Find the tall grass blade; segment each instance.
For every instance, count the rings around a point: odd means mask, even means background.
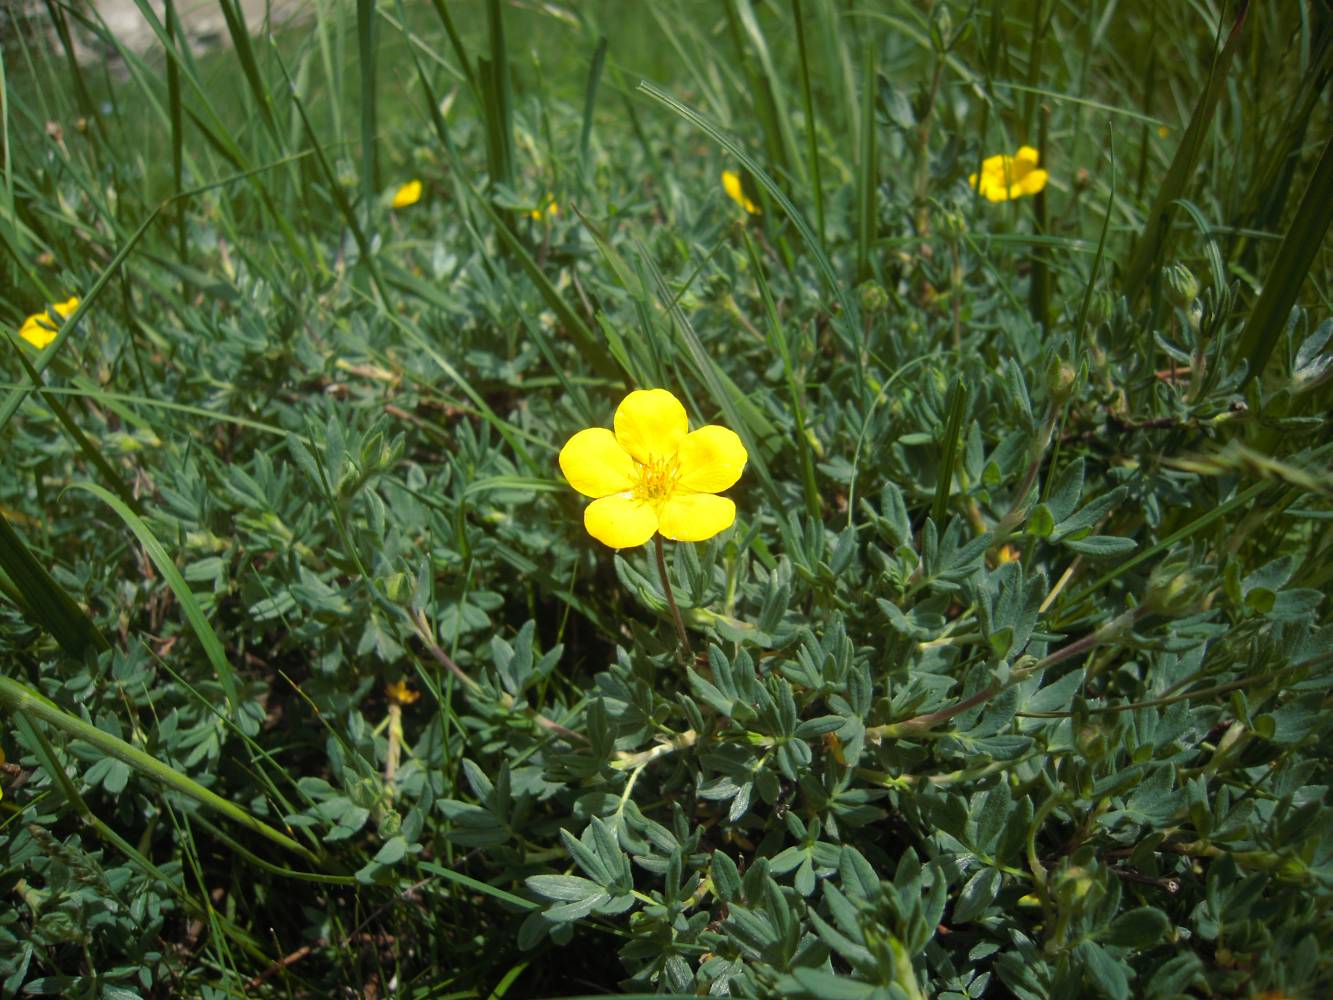
[[[265,84],[257,62],[250,34],[244,18],[244,14],[236,0],[219,0],[219,7],[224,18],[233,49],[240,64],[242,72],[258,110],[260,120],[277,147],[281,146],[280,135],[274,115],[271,96]]]
[[[1157,268],[1168,238],[1176,201],[1183,196],[1203,148],[1204,140],[1218,102],[1225,90],[1230,64],[1241,42],[1248,6],[1242,4],[1221,52],[1213,62],[1208,79],[1202,91],[1166,176],[1158,190],[1146,219],[1146,227],[1127,269],[1122,288],[1126,297],[1132,302],[1137,299],[1149,274]]]
[[[753,239],[745,232],[744,238],[751,265],[764,307],[764,313],[768,328],[770,344],[781,357],[792,408],[792,415],[796,430],[796,442],[807,514],[817,521],[821,516],[821,507],[811,446],[808,438],[803,391],[796,374],[790,349],[766,275],[762,260]]]
[[[784,76],[777,71],[766,39],[757,21],[750,0],[728,0],[728,13],[743,30],[759,64],[759,72],[753,71],[746,60],[755,91],[753,95],[765,131],[771,159],[784,175],[794,181],[803,181],[800,158],[797,154],[784,95]],[[738,43],[743,58],[743,47]]]
[[[181,98],[179,65],[175,59],[167,59],[165,65],[171,133],[173,194],[179,196],[183,190],[183,119]],[[188,259],[188,233],[183,205],[178,205],[176,212],[178,260],[183,265]],[[180,23],[174,0],[166,0],[164,11],[167,34],[173,48],[180,34]],[[183,282],[182,295],[188,297],[188,282]]]
[[[875,114],[876,74],[876,52],[874,43],[868,40],[865,44],[863,52],[860,117],[860,156],[857,191],[858,197],[856,259],[856,280],[859,284],[873,277],[870,265],[870,247],[877,228],[877,146]]]
[[[1280,337],[1333,217],[1333,140],[1327,140],[1320,158],[1271,266],[1259,297],[1249,315],[1236,347],[1237,358],[1244,358],[1249,366],[1244,380],[1246,384],[1262,372]]]
[[[12,583],[35,622],[51,636],[72,659],[80,660],[89,652],[95,653],[109,648],[109,644],[96,625],[73,598],[58,584],[31,552],[0,512],[0,567]]]
[[[94,122],[104,140],[107,136],[107,130],[99,105],[93,99],[75,50],[64,8],[57,0],[46,0],[47,9],[63,50],[68,67],[68,78],[73,86],[75,99],[81,115]]]
[[[1076,343],[1082,343],[1088,316],[1104,256],[1105,247],[1115,200],[1117,179],[1113,129],[1108,122],[1108,155],[1110,163],[1109,192],[1096,253],[1074,327],[1073,327]]]
[[[947,402],[948,411],[943,438],[940,443],[941,457],[938,469],[936,489],[932,504],[931,516],[937,526],[943,526],[951,493],[961,429],[967,403],[967,388],[960,378],[951,387]]]
[[[791,0],[794,26],[797,39],[801,76],[801,86],[807,145],[807,167],[815,208],[817,229],[822,249],[827,249],[825,211],[819,157],[817,120],[815,114],[810,75],[805,25],[802,15],[801,0]]]
[[[362,189],[363,209],[368,226],[379,184],[377,131],[376,68],[376,35],[375,0],[357,0],[357,34],[360,77],[360,114],[362,157]]]
[[[606,58],[608,43],[606,36],[602,36],[598,42],[591,61],[587,83],[579,144],[581,169],[585,179],[590,176],[590,144],[596,98]]]
[[[492,180],[512,186],[514,174],[512,105],[509,62],[500,0],[488,0],[487,9],[490,49],[490,58],[483,63],[482,75],[487,96],[486,124],[489,148],[494,152],[491,170]]]
[[[1034,245],[1029,258],[1031,271],[1029,290],[1029,311],[1034,321],[1041,330],[1049,329],[1050,322],[1051,274],[1046,252],[1040,245]],[[1047,192],[1044,187],[1033,199],[1034,218],[1033,223],[1034,232],[1039,236],[1045,236],[1049,230],[1049,218]],[[1039,134],[1037,145],[1041,165],[1050,171],[1050,166],[1047,162],[1048,146],[1049,107],[1041,106],[1040,113]]]
[[[85,482],[73,484],[71,488],[91,493],[112,509],[136,537],[176,597],[207,658],[213,667],[224,690],[234,718],[239,708],[239,695],[235,672],[228,659],[221,643],[189,586],[165,548],[140,516],[118,497],[96,484]]]
[[[9,712],[37,719],[63,732],[69,737],[90,743],[101,752],[126,764],[134,770],[172,790],[182,794],[281,847],[316,863],[318,857],[303,846],[242,809],[138,748],[67,712],[37,692],[10,678],[0,675],[0,704]]]
[[[840,280],[808,222],[772,177],[746,151],[736,140],[697,112],[654,84],[646,80],[639,83],[639,89],[697,127],[742,164],[788,217],[809,248],[829,294],[837,298],[843,316],[833,319],[832,325],[847,348],[858,360],[857,370],[858,384],[863,390],[865,383],[865,354],[859,309],[853,297],[847,294],[846,283]]]
[[[66,407],[57,399],[50,396],[42,385],[40,373],[34,368],[25,351],[21,349],[15,353],[34,387],[46,405],[50,407],[59,422],[86,460],[95,467],[106,481],[131,508],[138,509],[137,500],[105,456],[101,448],[95,447],[71,417]]]
[[[433,7],[441,21],[459,62],[461,70],[475,99],[481,104],[481,95],[476,76],[472,70],[471,61],[463,45],[461,38],[448,7],[447,0],[432,0]]]

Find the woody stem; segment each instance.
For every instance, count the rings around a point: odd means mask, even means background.
[[[676,602],[667,571],[664,554],[664,550],[661,534],[654,534],[654,540],[656,561],[663,588],[674,622],[681,650],[685,656],[687,663],[693,663],[694,655],[685,630],[683,620]]]

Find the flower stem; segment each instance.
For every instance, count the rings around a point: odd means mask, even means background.
[[[682,617],[675,599],[673,591],[666,568],[662,538],[661,534],[654,534],[654,540],[656,561],[663,588],[674,622],[681,650],[685,657],[687,664],[692,663],[695,658],[685,630]]]

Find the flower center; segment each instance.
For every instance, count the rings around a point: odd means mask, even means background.
[[[668,458],[653,457],[649,462],[638,466],[638,480],[633,489],[633,495],[635,499],[652,502],[659,502],[664,500],[672,493],[678,473],[678,462],[674,455]]]

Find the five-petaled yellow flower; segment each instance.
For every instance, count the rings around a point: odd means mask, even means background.
[[[1033,195],[1043,190],[1048,179],[1048,171],[1038,168],[1039,154],[1035,148],[1023,145],[1013,157],[1006,154],[999,154],[986,158],[982,164],[979,189],[981,194],[992,202],[1009,200],[1026,195]],[[978,174],[969,174],[969,184],[974,188],[978,188]]]
[[[420,200],[423,189],[422,181],[416,179],[412,179],[400,186],[394,194],[390,206],[395,209],[407,207],[415,204]]]
[[[40,350],[44,348],[56,338],[58,329],[46,311],[27,316],[19,331],[19,336]],[[78,308],[81,299],[74,295],[65,302],[52,305],[49,310],[64,320]]]
[[[419,699],[420,693],[413,690],[404,678],[385,685],[385,696],[392,702],[404,705],[413,703]]]
[[[738,435],[722,426],[707,425],[690,432],[685,408],[668,390],[654,389],[632,391],[615,410],[614,431],[596,427],[577,432],[558,455],[561,470],[574,489],[595,500],[585,509],[584,524],[591,536],[615,549],[639,546],[658,533],[677,541],[703,541],[733,525],[736,505],[729,499],[715,494],[732,486],[740,476],[749,457]]]
[[[543,217],[543,215],[552,216],[559,214],[559,207],[552,194],[548,193],[545,200],[542,205],[533,209],[528,213],[530,218],[539,222]]]
[[[722,182],[724,189],[728,196],[750,214],[760,214],[760,207],[744,193],[741,177],[736,171],[724,170],[722,174]]]

